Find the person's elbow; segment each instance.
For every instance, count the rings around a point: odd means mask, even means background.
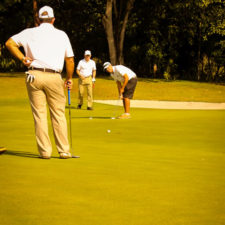
[[[9,49],[10,49],[11,43],[11,39],[8,39],[5,43],[6,48]]]
[[[74,57],[70,57],[66,58],[66,63],[70,64],[74,64]]]
[[[65,59],[66,63],[66,68],[71,70],[72,68],[74,70],[75,65],[74,60],[74,58],[72,57],[68,58]]]
[[[123,76],[125,80],[129,80],[129,78],[127,74],[123,74],[125,75]]]

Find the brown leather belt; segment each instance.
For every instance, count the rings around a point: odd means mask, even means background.
[[[32,68],[32,70],[36,70],[44,72],[57,73],[61,73],[59,72],[58,71],[46,68]]]

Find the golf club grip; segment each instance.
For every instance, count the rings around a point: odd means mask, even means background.
[[[71,100],[70,93],[70,89],[68,89],[68,104],[71,105]]]

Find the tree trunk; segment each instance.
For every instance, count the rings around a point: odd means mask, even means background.
[[[37,0],[33,0],[33,12],[34,24],[35,26],[39,26],[39,23],[38,10]]]
[[[201,38],[200,29],[198,32],[198,40],[197,55],[197,80],[199,81],[201,78],[201,73],[200,69],[201,61]]]
[[[107,0],[105,16],[104,14],[103,19],[103,23],[105,30],[107,38],[109,49],[110,59],[112,64],[124,64],[123,48],[124,44],[125,33],[129,15],[132,8],[135,0],[130,0],[126,1],[126,4],[124,9],[123,10],[124,1],[120,0],[119,11],[116,2],[116,0]],[[113,28],[113,24],[112,11],[114,7],[114,13],[115,17],[114,24],[115,25]]]
[[[113,28],[112,14],[113,2],[115,0],[107,0],[105,15],[103,17],[103,24],[106,34],[108,43],[110,59],[110,61],[114,66],[117,63],[116,50],[114,37]]]
[[[134,0],[128,0],[127,2],[125,14],[122,25],[119,36],[119,39],[117,51],[118,63],[120,64],[124,64],[123,48],[124,44],[125,32],[128,20],[129,15],[134,3]]]

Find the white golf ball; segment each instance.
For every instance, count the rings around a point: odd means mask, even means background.
[[[90,117],[89,117],[90,120],[94,118]]]
[[[110,131],[112,130],[107,130],[108,133],[112,132]]]
[[[111,117],[111,119],[115,119],[115,117]]]

